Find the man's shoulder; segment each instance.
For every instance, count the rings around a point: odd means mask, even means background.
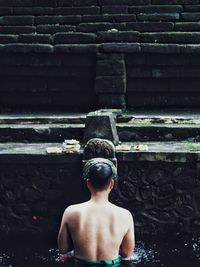
[[[128,218],[128,217],[131,218],[132,218],[132,215],[130,211],[126,209],[113,204],[113,209],[114,207],[115,212],[119,213],[121,216]]]
[[[85,203],[79,203],[81,204],[76,204],[68,206],[65,210],[64,213],[67,214],[68,214],[81,211],[85,205]]]

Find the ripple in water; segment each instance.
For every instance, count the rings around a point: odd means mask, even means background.
[[[159,260],[155,259],[155,255],[159,253],[155,252],[152,248],[145,248],[145,244],[142,242],[137,242],[136,245],[133,261],[134,264],[142,263],[155,262],[159,262],[157,261]],[[51,249],[49,250],[50,256],[50,260],[54,262],[60,262],[59,253],[60,252],[56,249]]]
[[[175,240],[161,240],[154,241],[147,240],[143,242],[140,241],[136,242],[136,246],[133,260],[127,266],[144,267],[162,267],[160,266],[169,267],[200,267],[200,237],[195,237],[187,239],[179,237]],[[60,261],[59,254],[57,249],[53,248],[49,250],[45,247],[40,250],[36,252],[36,248],[30,248],[25,245],[23,249],[23,247],[12,249],[7,249],[5,250],[1,249],[0,254],[0,267],[43,267],[50,266],[54,267],[59,266],[63,266]]]

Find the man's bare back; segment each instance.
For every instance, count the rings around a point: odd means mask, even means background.
[[[118,259],[119,254],[123,257],[128,257],[132,256],[135,244],[133,219],[131,213],[125,209],[119,207],[109,202],[108,198],[109,194],[113,188],[115,183],[113,172],[115,172],[114,166],[111,169],[107,162],[97,164],[93,164],[87,179],[87,186],[91,194],[91,199],[88,201],[80,204],[69,206],[64,212],[58,237],[58,246],[61,253],[65,253],[74,248],[74,255],[77,259],[97,261]]]
[[[126,210],[118,207],[108,202],[107,203],[103,202],[98,203],[92,200],[81,204],[68,207],[65,212],[63,218],[63,222],[68,230],[68,234],[71,238],[73,243],[76,258],[87,260],[96,260],[113,259],[118,258],[120,252],[121,256],[128,257],[132,255],[133,251],[134,235],[133,220],[131,214]]]

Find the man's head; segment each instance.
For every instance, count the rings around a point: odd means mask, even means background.
[[[83,177],[85,181],[86,179],[89,185],[89,189],[92,189],[90,188],[91,186],[93,190],[98,191],[102,191],[108,188],[110,184],[110,189],[112,189],[114,185],[114,183],[117,178],[117,172],[116,168],[112,162],[106,159],[100,158],[96,158],[91,160],[90,160],[85,164],[83,172]]]

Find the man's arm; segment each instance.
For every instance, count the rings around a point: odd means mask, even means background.
[[[125,258],[130,257],[134,254],[133,253],[135,246],[135,241],[134,224],[133,219],[131,213],[129,213],[128,216],[127,220],[128,224],[128,228],[127,232],[124,237],[121,244],[120,249],[120,255]]]
[[[65,253],[66,253],[72,249],[72,242],[68,227],[67,222],[68,224],[68,219],[69,211],[66,209],[63,215],[59,232],[57,242],[58,242],[58,246],[60,253],[64,254]]]

